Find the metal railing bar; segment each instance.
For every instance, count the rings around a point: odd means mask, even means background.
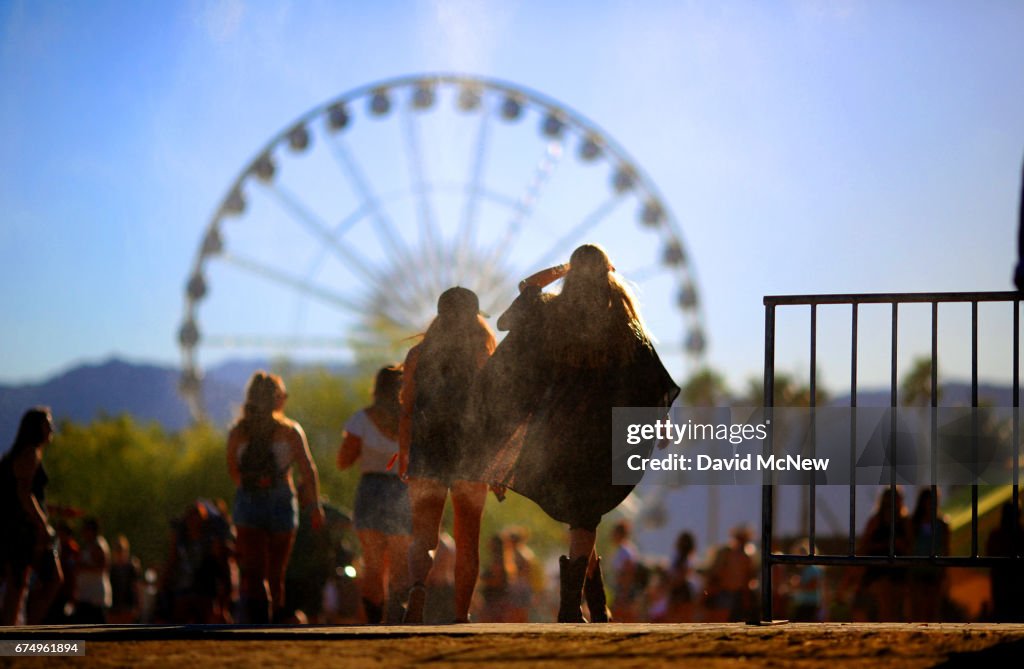
[[[937,485],[937,412],[936,412],[938,397],[937,366],[938,358],[938,302],[932,302],[931,309],[931,338],[930,403],[932,409],[930,418],[931,426],[931,492],[932,500],[930,518],[931,528],[930,557],[934,558],[937,554],[938,494]]]
[[[814,556],[786,554],[772,554],[773,564],[811,564],[829,566],[896,566],[905,565],[910,566],[926,564],[938,566],[961,567],[980,567],[1003,566],[1015,562],[1018,558],[1011,556],[938,556],[934,558],[926,558],[922,556],[901,555],[895,556],[857,556],[853,558],[847,556],[818,554]]]
[[[1019,408],[1020,386],[1019,380],[1020,336],[1020,301],[1016,299],[1013,303],[1014,312],[1013,319],[1013,413],[1013,470],[1012,501],[1016,519],[1020,517],[1019,480],[1020,458],[1020,431]],[[1019,557],[1021,553],[1021,529],[1019,523],[1014,523],[1014,555]]]
[[[761,586],[760,608],[762,621],[771,621],[773,616],[772,605],[772,584],[773,482],[769,478],[762,486],[762,530],[761,541],[762,553],[760,582]],[[775,352],[775,306],[765,306],[765,338],[764,402],[767,431],[763,446],[764,457],[770,457],[773,449],[773,437],[774,427],[771,422],[774,402]],[[765,476],[771,476],[766,471]]]
[[[895,556],[896,522],[897,518],[896,475],[895,465],[897,458],[897,427],[896,412],[898,397],[897,385],[898,381],[898,302],[893,302],[891,308],[891,346],[890,427],[890,440],[891,445],[890,458],[890,482],[889,486],[890,500],[889,556]]]
[[[834,304],[908,303],[953,302],[995,302],[1021,299],[1021,293],[1010,291],[998,291],[996,292],[949,292],[927,293],[900,293],[813,295],[784,295],[764,296],[763,305],[783,306],[787,305]]]
[[[971,406],[977,409],[979,400],[978,391],[978,304],[975,300],[971,307],[971,326],[972,330],[971,357]],[[978,557],[978,486],[975,482],[971,487],[971,556]],[[978,464],[978,420],[977,411],[972,411],[972,462],[976,468]]]
[[[816,422],[815,418],[816,396],[816,354],[817,332],[817,305],[810,305],[810,376],[809,381],[810,433],[811,457],[816,457]],[[813,556],[815,552],[816,520],[816,481],[812,478],[808,487],[809,502],[808,507],[808,530],[809,554]]]
[[[849,495],[850,499],[849,548],[849,555],[854,556],[856,548],[856,478],[853,474],[856,470],[856,445],[857,425],[856,418],[857,396],[857,370],[858,348],[858,304],[853,302],[851,318],[851,375],[850,394],[851,420],[850,461],[850,470],[851,474]]]

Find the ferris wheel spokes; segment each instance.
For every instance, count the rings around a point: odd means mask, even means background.
[[[563,142],[553,141],[546,145],[545,150],[523,192],[518,199],[513,215],[507,223],[503,236],[495,248],[498,252],[507,251],[516,241],[525,221],[531,217],[544,188],[557,167],[564,152]]]
[[[602,220],[611,214],[614,210],[624,199],[618,192],[612,194],[567,233],[555,242],[549,250],[529,267],[540,269],[544,268],[565,257],[574,245],[579,241],[582,236],[602,222]]]
[[[208,346],[216,348],[258,348],[284,350],[293,349],[343,349],[350,344],[349,339],[342,337],[318,336],[286,336],[240,335],[219,334],[206,336],[204,340]]]
[[[281,207],[285,211],[314,237],[320,240],[326,248],[332,250],[339,259],[352,269],[362,275],[364,279],[373,283],[379,283],[381,279],[380,273],[370,269],[368,261],[348,245],[346,245],[321,217],[311,211],[292,193],[286,188],[279,184],[266,184],[265,189]]]
[[[375,234],[380,242],[407,271],[405,278],[413,284],[422,285],[422,279],[411,271],[413,256],[384,209],[372,190],[364,173],[340,137],[333,133],[328,133],[330,152],[344,175],[348,178],[370,214]]]
[[[428,295],[438,295],[446,286],[438,285],[447,282],[449,269],[443,261],[439,238],[441,234],[437,227],[436,221],[427,190],[427,180],[420,147],[418,132],[414,111],[404,106],[400,111],[403,121],[403,142],[408,159],[410,184],[411,191],[416,199],[415,209],[418,222],[422,258],[426,264],[427,274],[430,278],[428,285]]]
[[[365,311],[365,306],[354,301],[327,288],[269,265],[260,261],[233,253],[223,252],[220,258],[225,262],[239,268],[271,281],[285,286],[326,303],[359,315]]]
[[[515,201],[511,208],[513,213],[506,224],[502,235],[490,250],[484,263],[485,266],[495,266],[507,260],[525,222],[531,218],[540,196],[564,153],[562,140],[553,140],[545,145],[545,149],[522,193]],[[483,292],[497,289],[508,278],[498,273],[492,273],[480,288]],[[502,290],[502,297],[515,297],[511,292]]]
[[[476,224],[479,200],[482,190],[482,180],[487,150],[487,139],[489,135],[490,115],[485,108],[481,113],[474,146],[467,185],[466,199],[453,250],[455,262],[455,284],[463,283],[465,269],[475,241]]]

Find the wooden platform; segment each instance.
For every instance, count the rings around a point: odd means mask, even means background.
[[[655,625],[645,624],[577,625],[535,624],[479,624],[440,626],[259,626],[89,626],[0,628],[0,640],[80,639],[86,642],[86,658],[0,658],[0,666],[66,666],[69,662],[85,666],[120,667],[253,667],[290,666],[308,669],[327,667],[448,667],[470,668],[500,666],[513,668],[558,667],[617,669],[631,667],[828,667],[832,669],[851,667],[983,667],[1020,666],[1024,655],[1024,625],[972,624],[780,624],[765,626],[725,624]]]

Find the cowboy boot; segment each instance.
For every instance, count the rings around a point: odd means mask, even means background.
[[[563,555],[559,558],[560,576],[560,601],[557,622],[582,623],[587,622],[583,615],[580,607],[588,562],[588,556],[583,556],[573,559]]]
[[[403,622],[405,624],[423,624],[424,610],[426,596],[426,589],[423,583],[415,583],[408,591],[407,603]]]
[[[601,569],[601,558],[597,557],[594,571],[586,577],[584,588],[584,594],[590,614],[590,622],[597,623],[606,623],[611,621],[611,614],[608,608]]]

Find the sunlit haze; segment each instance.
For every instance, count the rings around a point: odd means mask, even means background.
[[[236,178],[275,135],[313,108],[368,83],[413,74],[451,71],[509,82],[543,94],[590,120],[637,162],[675,216],[699,292],[708,363],[721,370],[736,390],[762,371],[764,294],[1005,290],[1011,287],[1024,134],[1024,3],[799,2],[749,3],[469,2],[269,3],[0,2],[1,143],[0,308],[2,314],[0,383],[38,380],[75,364],[112,356],[177,365],[185,284],[207,225]],[[644,285],[642,258],[659,258],[659,237],[639,225],[631,203],[592,235],[635,277],[643,309],[666,363],[679,379],[693,368],[681,351],[685,334],[672,283]],[[602,205],[596,190],[607,187],[609,165],[579,166],[576,144],[569,142],[556,174],[537,197],[537,219],[509,254],[515,272],[533,272],[546,244],[573,229],[582,213]],[[287,306],[275,324],[260,331],[263,313],[232,313],[229,305],[261,288],[260,280],[210,269],[210,302],[200,314],[200,326],[235,335],[346,335],[354,320]],[[406,187],[411,177],[400,152],[401,119],[370,120],[362,107],[352,109],[351,144],[379,193]],[[251,227],[231,227],[228,244],[276,257],[297,275],[310,276],[322,250],[301,227],[260,227],[260,195],[251,194]],[[490,145],[487,186],[521,198],[547,148],[530,116],[517,133]],[[289,188],[337,224],[346,205],[331,200],[345,182],[337,165],[311,151],[307,159],[293,157]],[[478,125],[462,116],[430,136],[430,111],[419,128],[434,175],[457,174]],[[848,381],[848,311],[821,310],[818,359],[824,384],[840,390]],[[981,308],[981,377],[1001,382],[1009,379],[1011,313]],[[940,371],[949,380],[969,377],[967,310],[940,312]],[[886,312],[862,316],[862,387],[887,383],[889,355]],[[779,369],[807,374],[806,310],[779,317]],[[930,346],[927,309],[908,308],[900,339],[901,369]],[[454,231],[458,209],[438,196],[432,203],[442,229]],[[390,212],[406,235],[416,236],[416,214],[399,206]],[[372,248],[369,229],[353,228],[349,242]],[[243,352],[202,349],[204,363]],[[311,125],[314,150],[325,149],[321,127]],[[381,268],[391,262],[382,249],[366,252]],[[351,353],[331,348],[323,357],[345,361]],[[317,280],[333,285],[328,269]]]

